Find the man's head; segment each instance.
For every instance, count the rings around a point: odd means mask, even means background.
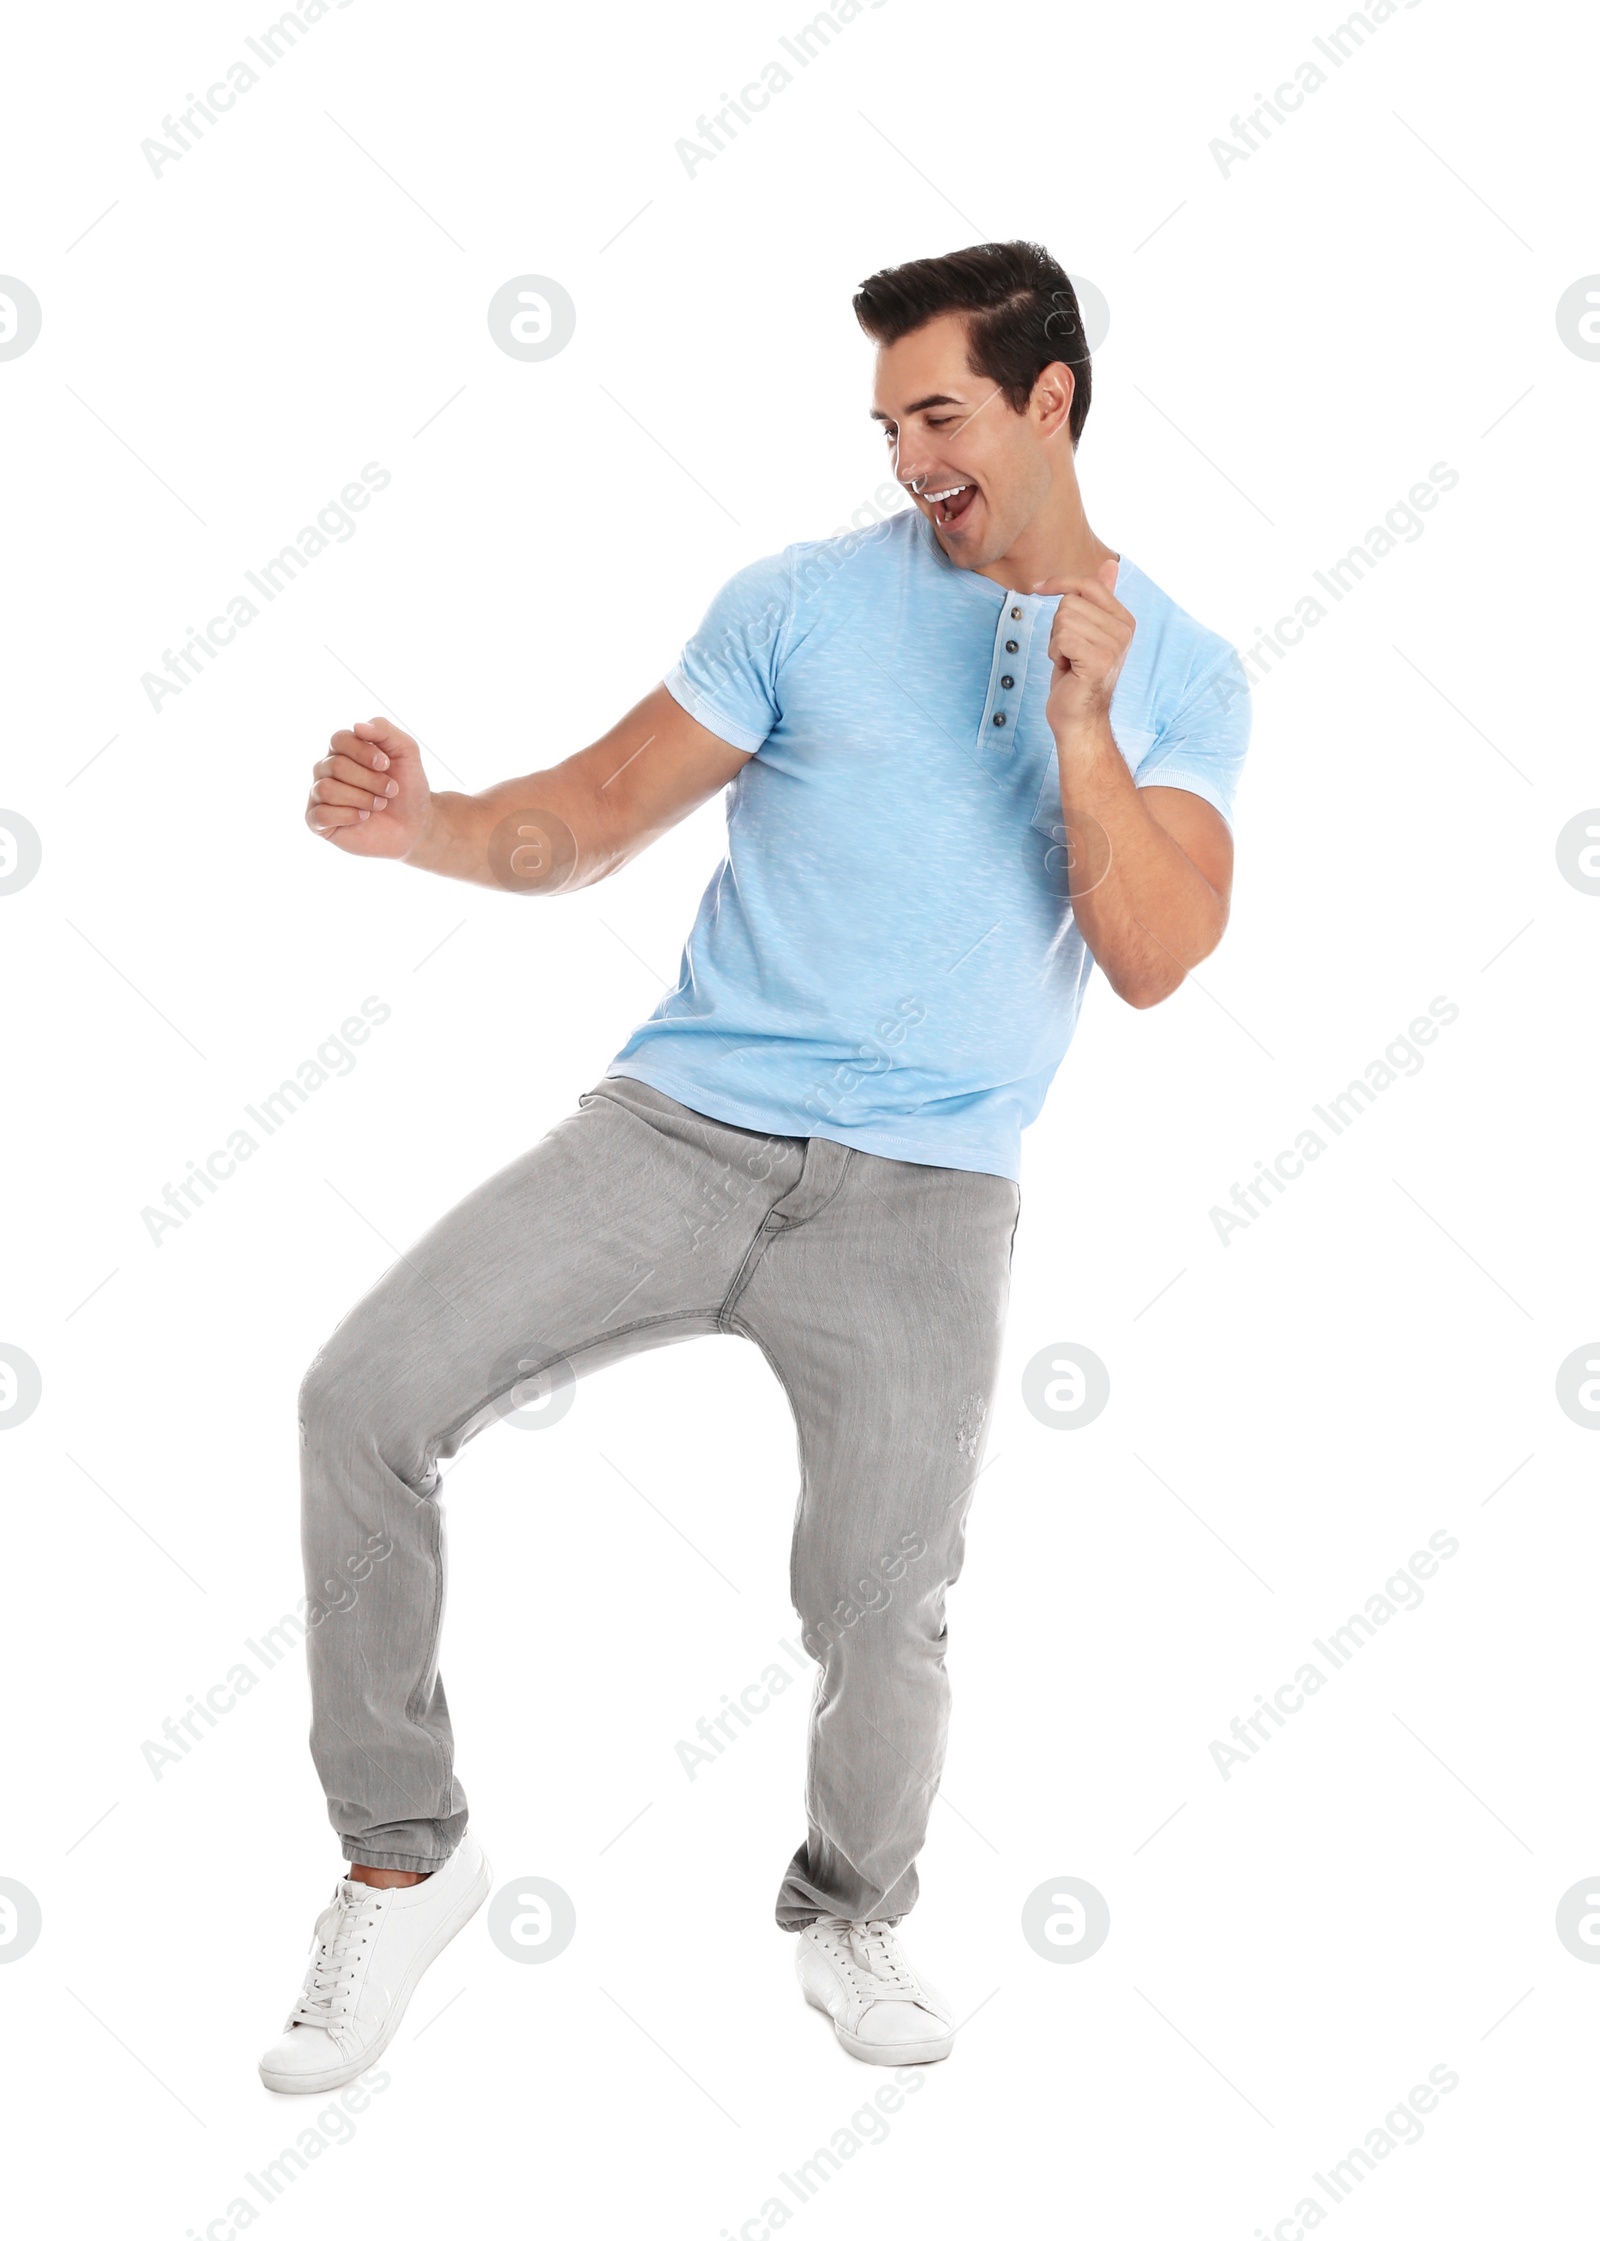
[[[1075,293],[1066,272],[1037,244],[1013,242],[988,244],[885,269],[868,278],[852,301],[858,322],[878,347],[872,411],[888,437],[898,479],[912,493],[952,561],[975,570],[1002,559],[1066,482],[1077,505],[1073,455],[1091,400],[1091,366]]]

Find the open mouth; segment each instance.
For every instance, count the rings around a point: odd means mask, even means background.
[[[967,513],[978,494],[976,484],[958,483],[941,490],[930,490],[922,493],[925,502],[933,508],[936,521],[942,526],[956,523]]]

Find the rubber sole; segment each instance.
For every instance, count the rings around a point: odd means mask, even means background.
[[[308,2094],[333,2092],[351,2083],[380,2059],[397,2032],[416,1986],[427,1969],[481,1908],[492,1886],[492,1868],[486,1856],[479,1875],[467,1893],[455,1918],[448,1918],[431,1942],[420,1949],[400,1987],[385,2024],[371,2045],[349,2061],[328,2070],[300,2075],[269,2069],[265,2059],[257,2066],[262,2084],[277,2093]]]
[[[808,1988],[802,1987],[807,2004],[829,2017],[838,2043],[852,2058],[874,2065],[892,2067],[924,2064],[949,2058],[954,2042],[953,2036],[928,2041],[879,2046],[861,2040],[846,2032],[822,2000],[815,1997]]]

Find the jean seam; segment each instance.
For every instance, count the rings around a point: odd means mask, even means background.
[[[798,1228],[812,1221],[830,1206],[841,1191],[857,1155],[855,1147],[840,1147],[845,1155],[835,1184],[826,1197],[807,1213],[797,1218],[782,1216],[785,1226]],[[773,1209],[774,1214],[780,1212],[782,1204],[781,1199]],[[803,1177],[792,1188],[798,1191]],[[793,1190],[784,1196],[793,1196]]]
[[[793,1217],[782,1214],[782,1203],[802,1187],[804,1175],[771,1208],[754,1237],[718,1311],[718,1328],[724,1331],[734,1330],[732,1311],[753,1277],[755,1270],[775,1235],[786,1229],[798,1229],[816,1219],[839,1195],[856,1155],[854,1147],[839,1147],[845,1152],[838,1179],[825,1198],[804,1215]],[[768,1227],[775,1222],[778,1228]]]
[[[791,1604],[802,1625],[801,1643],[803,1648],[805,1620],[797,1595],[798,1582],[795,1575],[795,1557],[810,1484],[810,1473],[807,1459],[804,1421],[792,1387],[778,1358],[757,1330],[742,1318],[729,1323],[731,1333],[745,1338],[758,1347],[784,1394],[795,1425],[800,1481],[792,1522],[789,1580]],[[817,1687],[823,1678],[821,1660],[813,1658],[818,1667]]]
[[[425,1859],[419,1855],[386,1853],[375,1859],[357,1858],[355,1853],[372,1851],[376,1848],[362,1845],[358,1838],[344,1839],[346,1845],[354,1845],[355,1851],[345,1850],[343,1855],[349,1865],[359,1865],[388,1870],[429,1874],[447,1865],[452,1854]]]
[[[521,1382],[560,1361],[575,1362],[587,1353],[618,1338],[661,1325],[719,1316],[720,1310],[713,1302],[703,1305],[637,1318],[586,1340],[568,1350],[554,1349],[545,1358],[531,1357],[526,1365],[519,1365],[511,1381],[497,1392],[489,1392],[440,1433],[440,1444],[452,1438],[485,1410],[513,1390]],[[431,1499],[435,1489],[421,1499]]]

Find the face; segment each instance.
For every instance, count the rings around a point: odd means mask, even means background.
[[[1005,557],[1051,494],[1053,464],[1060,448],[1070,457],[1068,426],[1072,376],[1063,366],[1046,370],[1023,414],[1014,412],[994,382],[974,372],[968,362],[965,320],[949,313],[878,351],[872,415],[883,427],[896,475],[932,526],[949,560],[967,569],[982,568]]]

